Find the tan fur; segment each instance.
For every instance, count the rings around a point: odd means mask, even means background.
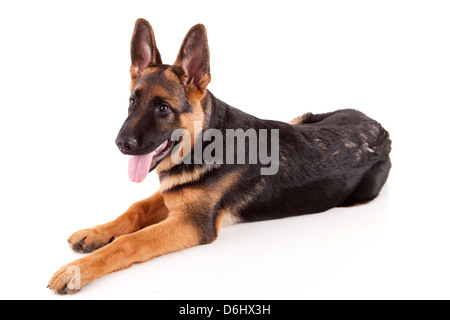
[[[336,150],[338,151],[333,152],[332,156],[334,156],[338,155],[343,151],[340,150]]]
[[[219,211],[216,222],[216,233],[218,234],[221,228],[227,226],[229,226],[235,224],[239,222],[239,219],[229,210],[223,209]]]
[[[81,230],[73,234],[68,240],[69,244],[74,251],[91,252],[109,243],[111,239],[117,238],[123,235],[131,233],[153,224],[155,224],[167,218],[168,214],[168,210],[165,205],[163,198],[159,192],[150,197],[134,204],[122,215],[115,220],[108,223],[91,228]],[[81,246],[79,244],[83,242]]]
[[[157,166],[156,170],[157,174],[161,174],[160,173],[168,170],[174,166],[177,165],[172,161],[172,157],[170,155],[160,162],[161,163]]]
[[[142,76],[148,75],[159,71],[160,69],[160,67],[158,66],[151,66],[149,67],[148,67],[143,71]]]
[[[306,119],[308,114],[303,114],[305,115],[299,116],[288,122],[289,124],[294,125],[298,125],[303,123]]]
[[[179,118],[180,119],[181,127],[189,131],[191,139],[190,141],[184,140],[180,142],[180,152],[184,149],[192,149],[195,142],[201,133],[201,131],[195,133],[195,122],[200,123],[203,129],[206,123],[205,114],[201,101],[202,100],[193,100],[190,98],[194,97],[195,99],[199,97],[203,98],[204,95],[200,94],[196,95],[192,94],[190,95],[188,94],[193,111],[188,113],[181,114]],[[172,157],[167,157],[159,164],[156,170],[159,174],[172,168],[176,164],[172,161]],[[191,146],[185,147],[187,143]]]
[[[213,165],[204,165],[191,172],[182,174],[169,176],[162,179],[160,183],[160,187],[159,191],[162,193],[176,186],[185,184],[191,182],[197,181],[205,174],[212,170],[217,166]]]
[[[315,138],[314,141],[318,143],[316,144],[323,150],[327,150],[328,148],[326,144],[322,141],[323,140],[319,138]]]
[[[133,89],[140,77],[139,74],[139,68],[136,66],[132,65],[131,67],[130,65],[130,70],[129,70],[131,78],[130,87],[130,91],[134,90]]]
[[[215,204],[220,200],[223,195],[232,185],[236,184],[237,180],[240,176],[239,172],[233,172],[223,176],[220,180],[215,183],[214,189],[209,189],[197,187],[186,187],[179,190],[164,194],[164,201],[169,211],[183,211],[185,207],[191,204],[195,204],[200,207],[212,209]]]
[[[172,68],[169,68],[165,70],[163,74],[167,79],[175,83],[179,83],[180,81],[178,77],[171,69]]]
[[[182,214],[177,214],[173,213],[167,219],[157,224],[148,227],[134,233],[122,236],[109,245],[84,258],[79,259],[61,268],[52,278],[49,283],[49,287],[54,291],[58,293],[74,293],[82,288],[67,288],[67,284],[71,279],[74,274],[70,271],[74,267],[79,270],[80,282],[81,287],[104,275],[130,267],[134,263],[143,262],[164,254],[181,250],[199,244],[200,240],[196,227],[188,223]]]
[[[197,138],[198,138],[202,131],[198,129],[198,133],[194,131],[196,122],[201,124],[201,128],[203,128],[205,124],[204,121],[204,114],[200,103],[191,102],[193,108],[193,112],[181,114],[179,118],[181,123],[181,127],[189,131],[191,139],[191,141],[183,139],[180,143],[180,152],[185,149],[192,149]],[[167,157],[159,164],[156,170],[158,174],[162,172],[167,171],[177,164],[172,161],[172,157]]]

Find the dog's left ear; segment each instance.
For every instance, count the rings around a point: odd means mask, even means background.
[[[132,82],[136,82],[141,76],[143,71],[150,65],[155,65],[162,64],[162,60],[159,52],[157,48],[153,30],[149,22],[141,18],[136,21],[131,43],[131,60],[132,64],[130,70]]]
[[[209,50],[207,38],[206,29],[201,23],[191,28],[185,37],[174,65],[183,69],[184,73],[181,79],[187,90],[192,90],[192,89],[200,91],[201,93],[205,93],[206,87],[211,80],[210,71]]]

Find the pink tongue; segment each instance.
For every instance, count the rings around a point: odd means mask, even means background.
[[[154,156],[156,152],[153,152],[148,154],[139,156],[132,156],[129,161],[128,170],[128,174],[131,181],[138,183],[142,182],[146,177],[150,169],[152,162]]]

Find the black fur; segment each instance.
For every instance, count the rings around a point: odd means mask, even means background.
[[[193,186],[208,188],[213,188],[216,181],[231,171],[239,171],[241,179],[224,193],[221,201],[216,206],[217,212],[221,209],[238,208],[237,218],[241,221],[256,221],[321,212],[334,207],[354,205],[370,201],[378,195],[388,176],[391,166],[389,155],[391,144],[388,132],[377,122],[357,110],[347,109],[324,114],[305,114],[301,124],[291,125],[287,123],[259,119],[232,107],[221,101],[208,92],[210,98],[211,118],[205,129],[214,128],[221,130],[226,144],[225,129],[257,129],[279,129],[279,142],[280,162],[278,174],[265,176],[260,174],[261,162],[255,165],[223,164],[209,171],[199,180],[177,186],[165,192],[175,191],[181,188]],[[168,176],[192,171],[203,165],[181,164],[160,174],[161,181]],[[207,145],[204,141],[203,148]]]

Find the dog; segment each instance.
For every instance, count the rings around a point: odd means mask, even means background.
[[[112,222],[77,232],[67,240],[74,251],[92,254],[62,267],[51,279],[48,286],[54,292],[60,294],[73,294],[97,278],[165,254],[214,241],[223,226],[237,223],[281,218],[322,212],[334,207],[347,207],[366,203],[376,198],[387,179],[391,168],[390,158],[391,142],[388,132],[377,122],[356,110],[348,109],[322,114],[307,113],[287,123],[259,119],[232,107],[215,97],[206,87],[211,82],[209,52],[206,30],[202,24],[193,26],[185,37],[174,65],[162,64],[151,25],[145,19],[137,19],[131,41],[131,92],[127,117],[117,136],[116,143],[121,152],[131,156],[128,169],[129,178],[135,182],[142,182],[149,172],[156,169],[160,182],[160,190],[148,198],[134,204],[122,215]],[[203,153],[217,140],[201,136],[212,128],[223,134],[225,145],[236,137],[228,136],[228,130],[252,130],[257,139],[268,138],[268,131],[278,133],[266,143],[273,157],[277,153],[277,165],[272,172],[263,174],[268,162],[248,154],[244,161],[227,163],[196,158],[194,148]],[[177,140],[173,138],[173,132],[181,128],[185,134]],[[239,155],[244,151],[235,144],[230,149]],[[211,153],[214,158],[219,153],[217,149]],[[174,161],[174,154],[184,161]],[[244,140],[251,136],[244,135]]]

